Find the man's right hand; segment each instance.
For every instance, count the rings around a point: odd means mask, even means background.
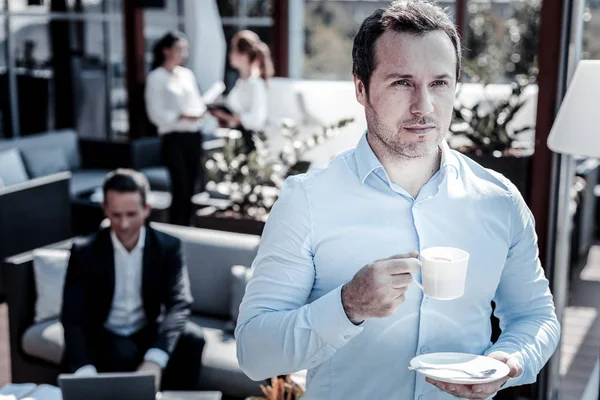
[[[342,289],[342,303],[345,312],[351,322],[358,324],[369,318],[381,318],[393,315],[404,299],[408,286],[413,280],[411,273],[416,273],[421,265],[416,251],[407,254],[397,255],[384,259],[378,260],[365,266],[358,271],[350,282],[344,285]]]

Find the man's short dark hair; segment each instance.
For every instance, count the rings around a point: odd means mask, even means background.
[[[141,197],[143,206],[145,207],[149,190],[149,184],[147,178],[141,173],[131,169],[118,169],[111,172],[106,176],[103,186],[103,191],[105,200],[109,190],[115,191],[121,193],[139,193]]]
[[[442,8],[433,3],[419,0],[393,1],[387,9],[378,9],[364,20],[354,40],[352,53],[353,63],[353,73],[364,83],[367,95],[371,76],[377,65],[376,54],[376,41],[384,32],[390,30],[418,35],[422,35],[428,32],[439,30],[446,33],[454,46],[457,60],[456,71],[456,79],[458,80],[461,69],[461,42],[455,25]]]

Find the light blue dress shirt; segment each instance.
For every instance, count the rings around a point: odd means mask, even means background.
[[[391,181],[367,142],[365,133],[355,149],[341,154],[325,167],[287,179],[266,225],[240,312],[236,332],[238,361],[245,373],[255,381],[308,368],[306,399],[390,399],[439,400],[456,398],[427,383],[421,375],[407,369],[413,356],[435,352],[462,352],[480,354],[502,351],[514,355],[524,368],[523,374],[508,381],[507,386],[531,383],[556,348],[560,332],[548,283],[539,262],[537,242],[532,215],[514,185],[498,174],[485,169],[465,156],[452,150],[443,141],[441,167],[414,199],[403,189]],[[444,301],[426,297],[415,284],[410,285],[404,302],[393,316],[368,320],[358,327],[347,319],[341,301],[341,288],[363,266],[375,260],[433,246],[453,246],[469,251],[470,256],[464,296],[456,300]],[[492,299],[497,303],[495,314],[500,318],[503,332],[499,340],[492,346],[490,320]]]

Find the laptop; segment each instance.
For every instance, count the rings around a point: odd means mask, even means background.
[[[132,373],[101,373],[93,376],[78,376],[71,374],[63,374],[59,375],[58,382],[62,392],[63,400],[156,400],[154,377],[152,374]]]

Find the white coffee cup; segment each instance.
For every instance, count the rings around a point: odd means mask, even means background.
[[[420,255],[421,265],[422,285],[415,280],[416,285],[422,290],[426,296],[441,300],[449,300],[461,297],[464,293],[469,253],[461,249],[449,247],[431,247],[421,251]]]

